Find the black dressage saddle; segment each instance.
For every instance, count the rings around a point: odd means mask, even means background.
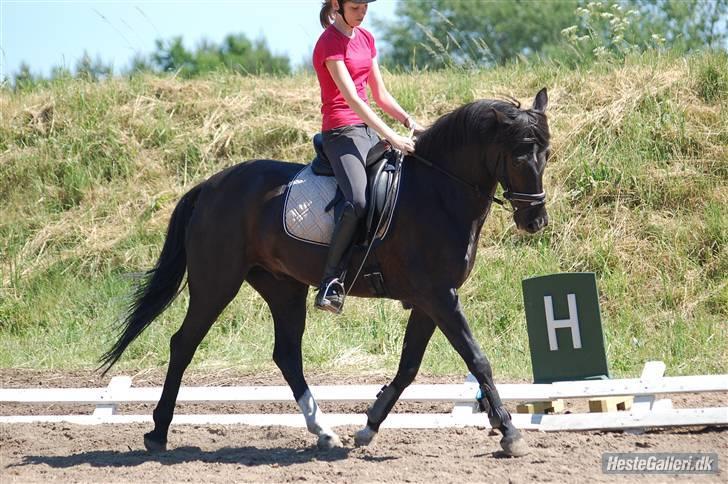
[[[395,204],[401,169],[401,162],[396,151],[391,149],[388,143],[383,140],[370,149],[366,160],[367,182],[367,215],[362,223],[366,225],[362,229],[364,236],[360,242],[368,245],[372,243],[378,238],[382,238],[386,232]],[[323,150],[323,142],[321,133],[314,135],[313,141],[316,157],[311,163],[312,172],[319,176],[334,176],[334,172]],[[337,189],[336,196],[327,207],[327,211],[335,207],[343,201],[343,194]]]

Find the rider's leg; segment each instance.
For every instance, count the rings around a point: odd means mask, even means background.
[[[338,184],[344,196],[345,202],[344,209],[335,226],[327,258],[323,276],[315,302],[315,306],[338,314],[343,306],[344,290],[341,275],[344,270],[342,260],[354,239],[360,220],[366,213],[366,196],[367,182],[365,164],[367,154],[372,145],[372,140],[367,128],[361,125],[333,129],[323,133],[324,150],[332,166]]]
[[[347,201],[335,227],[327,256],[323,277],[315,301],[315,307],[336,313],[340,313],[344,303],[345,290],[340,279],[343,271],[342,262],[343,257],[351,245],[359,224],[359,218],[356,214],[354,205]]]

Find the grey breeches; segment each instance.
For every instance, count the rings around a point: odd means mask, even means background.
[[[366,193],[367,187],[366,166],[366,157],[369,151],[380,139],[376,133],[365,124],[346,126],[323,132],[323,149],[333,169],[338,185],[342,192],[346,201],[352,204],[356,215],[359,219],[366,214]]]

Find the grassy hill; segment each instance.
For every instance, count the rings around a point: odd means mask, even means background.
[[[486,222],[473,274],[460,293],[474,332],[500,376],[529,377],[530,361],[520,285],[522,277],[561,271],[592,271],[597,273],[610,365],[616,375],[635,375],[647,359],[664,359],[671,374],[728,372],[728,57],[723,53],[688,58],[651,54],[574,70],[552,64],[512,66],[479,72],[385,74],[389,88],[404,107],[425,123],[471,100],[511,95],[529,104],[539,87],[549,87],[553,154],[546,176],[551,226],[533,237],[516,231],[507,212],[496,208]],[[303,162],[312,159],[311,137],[319,128],[319,93],[315,78],[303,74],[290,78],[222,76],[190,81],[148,76],[97,83],[67,80],[17,92],[0,91],[0,367],[59,368],[91,367],[116,336],[114,328],[138,273],[150,268],[159,253],[168,217],[179,196],[196,183],[223,168],[247,159],[267,157]],[[407,314],[396,302],[351,300],[340,319],[311,310],[303,348],[307,369],[346,371],[393,371],[397,363]],[[262,300],[246,285],[201,345],[193,364],[199,367],[259,368],[272,366],[272,321]],[[181,323],[187,300],[185,293],[126,353],[120,365],[134,367],[166,365],[169,337]],[[431,373],[463,373],[466,368],[439,333],[430,346],[422,369]]]

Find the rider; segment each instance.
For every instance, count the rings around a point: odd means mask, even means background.
[[[352,241],[360,219],[366,214],[366,157],[369,151],[382,137],[394,148],[406,154],[415,150],[412,138],[398,135],[369,107],[366,88],[370,80],[373,98],[383,111],[417,134],[421,129],[385,88],[378,64],[374,38],[371,33],[360,27],[366,15],[369,3],[376,0],[325,0],[321,8],[320,15],[321,25],[325,30],[317,41],[313,54],[313,65],[321,88],[323,149],[331,164],[339,187],[344,196],[344,207],[335,226],[327,257],[323,276],[315,302],[315,307],[337,313],[341,313],[345,291],[340,279],[342,271],[341,262]]]

